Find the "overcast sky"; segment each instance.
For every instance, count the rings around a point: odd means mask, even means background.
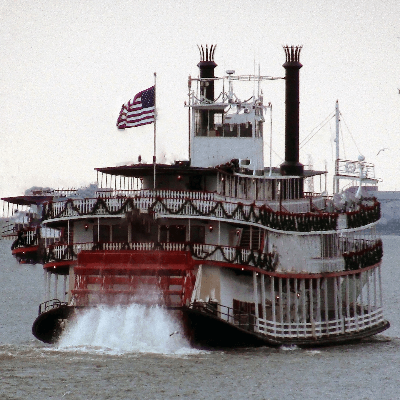
[[[400,4],[398,0],[328,1],[207,1],[51,0],[1,0],[0,5],[0,72],[0,134],[1,138],[0,197],[23,194],[25,189],[35,185],[62,188],[81,187],[97,180],[94,168],[136,162],[139,153],[146,162],[152,159],[153,125],[120,131],[115,126],[122,103],[153,84],[153,72],[157,72],[157,155],[159,160],[188,159],[187,109],[183,107],[187,96],[187,79],[189,74],[197,76],[198,44],[217,44],[215,55],[216,75],[222,76],[227,69],[234,69],[237,74],[250,74],[259,63],[263,75],[284,76],[285,57],[282,45],[303,45],[300,96],[300,140],[305,137],[332,112],[337,98],[344,118],[342,158],[356,159],[360,152],[376,166],[376,175],[382,179],[380,190],[400,190],[400,94]],[[332,170],[334,163],[334,123],[333,119],[300,152],[300,161],[307,165],[311,155],[314,168]],[[284,157],[284,81],[263,83],[264,101],[273,103],[273,150]],[[269,129],[265,129],[265,152],[269,154]],[[275,155],[272,164],[279,165],[283,160]]]

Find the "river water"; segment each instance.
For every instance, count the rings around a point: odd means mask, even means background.
[[[180,334],[180,326],[157,308],[145,310],[137,305],[126,309],[106,308],[91,311],[79,320],[57,345],[46,345],[36,340],[31,333],[31,325],[37,314],[38,304],[42,301],[43,279],[42,265],[20,265],[11,257],[10,241],[0,241],[0,291],[1,295],[0,346],[0,399],[247,399],[400,399],[400,297],[398,289],[400,278],[398,263],[400,236],[383,236],[384,252],[382,274],[386,315],[392,327],[381,334],[357,344],[305,350],[294,347],[243,349],[223,351],[201,351],[192,348]]]

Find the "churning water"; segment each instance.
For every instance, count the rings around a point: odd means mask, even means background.
[[[181,324],[174,317],[163,308],[156,306],[149,307],[136,304],[128,306],[101,306],[87,310],[77,317],[68,327],[57,346],[58,349],[76,349],[88,351],[104,351],[109,353],[120,354],[128,352],[168,354],[193,354],[197,351],[192,349],[183,335]]]
[[[31,325],[37,314],[37,306],[42,301],[43,281],[42,267],[38,265],[18,265],[11,255],[9,242],[0,240],[0,294],[1,308],[0,331],[0,399],[51,399],[60,400],[97,399],[262,399],[398,399],[400,390],[400,296],[399,292],[400,272],[398,261],[400,236],[385,236],[382,275],[384,292],[385,314],[391,323],[391,328],[382,334],[357,344],[305,350],[294,347],[243,349],[205,352],[192,349],[182,335],[179,323],[160,308],[132,305],[128,307],[101,307],[85,311],[70,325],[58,345],[46,345],[36,340],[31,333]]]

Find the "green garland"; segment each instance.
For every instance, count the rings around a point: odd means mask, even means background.
[[[215,246],[213,250],[209,252],[205,252],[200,248],[197,252],[193,243],[186,243],[184,250],[189,251],[194,258],[198,260],[206,260],[211,259],[218,251],[225,262],[233,264],[252,266],[257,267],[269,272],[273,272],[275,268],[273,260],[275,256],[271,253],[265,254],[251,250],[239,248],[235,248],[235,252],[233,257],[228,257],[223,246]],[[382,260],[383,252],[382,241],[380,240],[372,246],[369,246],[359,251],[343,253],[346,271],[361,269],[375,264]],[[45,255],[43,261],[44,264],[52,262],[56,262],[76,259],[78,255],[74,252],[73,245],[67,245],[60,257],[56,257],[53,248],[55,246],[50,246],[48,251]],[[103,243],[100,242],[93,245],[92,250],[103,250]],[[122,246],[123,250],[132,250],[132,243],[124,242]],[[155,243],[153,249],[164,250],[162,243]],[[244,251],[250,251],[249,256],[244,255]]]
[[[378,239],[377,243],[372,246],[369,246],[359,251],[344,253],[343,255],[345,263],[345,270],[349,271],[352,270],[356,270],[360,269],[376,264],[382,260],[383,254],[383,250],[382,241]]]
[[[169,208],[162,198],[157,197],[148,208],[149,214],[163,211],[171,215],[192,215],[206,217],[217,217],[221,215],[226,219],[230,219],[248,222],[253,222],[274,229],[284,231],[292,231],[303,232],[336,230],[339,213],[315,213],[309,212],[303,213],[275,212],[265,205],[258,207],[254,204],[246,206],[239,202],[231,213],[227,211],[222,201],[218,201],[206,212],[200,207],[195,204],[193,200],[187,199],[176,209]],[[72,199],[67,200],[62,210],[57,215],[53,211],[53,202],[48,202],[43,209],[43,220],[50,219],[56,219],[70,216],[69,208],[78,216],[91,215],[98,215],[99,209],[104,209],[105,213],[109,215],[116,215],[134,210],[139,210],[138,201],[140,201],[140,197],[135,198],[127,198],[120,207],[114,211],[111,211],[104,199],[98,198],[91,211],[84,213],[80,211],[78,207],[74,205]],[[380,209],[380,203],[375,201],[374,205],[369,207],[365,206],[360,206],[360,211],[346,212],[348,228],[357,228],[379,220],[381,214]],[[204,203],[208,204],[212,203],[209,201]]]
[[[211,251],[206,253],[202,250],[196,251],[194,243],[186,243],[184,250],[189,251],[194,258],[198,260],[206,260],[210,259],[218,252],[220,253],[224,261],[228,263],[252,266],[260,268],[269,271],[274,271],[273,263],[272,261],[273,257],[271,253],[265,254],[251,250],[248,256],[244,255],[244,252],[248,249],[235,248],[235,253],[233,257],[228,257],[223,246],[217,246]],[[45,264],[52,262],[66,261],[67,260],[71,261],[77,258],[77,254],[74,252],[73,245],[67,245],[60,257],[57,257],[54,251],[54,246],[50,246],[44,257],[43,262]],[[103,250],[103,243],[99,242],[93,245],[92,250]],[[125,242],[122,245],[122,249],[127,250],[131,250],[132,248],[131,243]],[[165,250],[161,243],[154,243],[154,249]]]

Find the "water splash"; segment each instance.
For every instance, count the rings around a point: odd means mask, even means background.
[[[169,311],[157,306],[147,306],[136,304],[132,304],[128,306],[101,306],[86,310],[70,323],[60,339],[58,346],[58,350],[75,350],[114,353],[120,354],[130,352],[168,354],[190,354],[199,352],[192,348],[182,333],[182,327],[178,320]]]

